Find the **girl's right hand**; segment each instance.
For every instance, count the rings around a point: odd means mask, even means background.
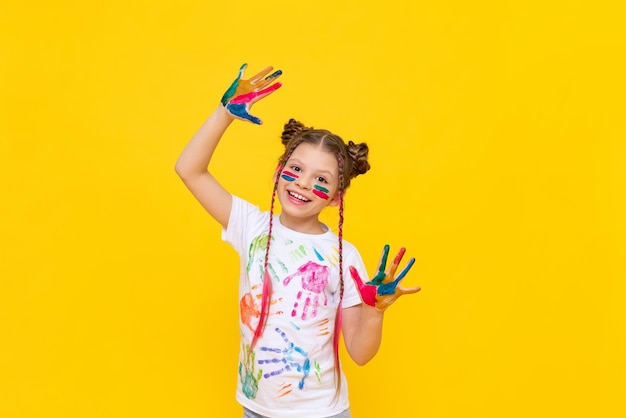
[[[249,79],[245,80],[242,78],[248,64],[243,64],[240,68],[238,75],[221,99],[221,103],[230,114],[239,119],[249,121],[256,124],[262,124],[262,121],[249,113],[251,106],[256,102],[280,88],[282,84],[279,82],[272,84],[282,73],[280,69],[267,76],[274,67],[268,67]]]

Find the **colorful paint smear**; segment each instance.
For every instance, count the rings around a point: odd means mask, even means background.
[[[285,343],[285,347],[270,347],[266,346],[260,347],[260,351],[268,358],[258,360],[259,365],[268,365],[268,367],[277,367],[269,372],[265,372],[262,376],[266,379],[281,375],[286,371],[297,370],[303,376],[298,384],[298,388],[302,390],[305,385],[305,379],[309,376],[311,367],[309,356],[303,349],[293,343],[281,329],[277,327],[275,330],[282,338]],[[283,367],[279,367],[282,363]]]
[[[329,190],[323,187],[318,185],[314,185],[313,192],[316,195],[321,198],[325,200],[328,200],[330,196],[328,194]]]
[[[281,87],[281,83],[270,84],[283,73],[279,70],[267,76],[266,75],[272,68],[268,67],[246,81],[242,79],[244,73],[248,64],[243,64],[240,68],[237,76],[223,96],[221,100],[222,105],[234,116],[240,119],[246,120],[259,125],[263,122],[258,118],[250,114],[249,111],[252,104]]]
[[[303,265],[293,274],[285,278],[283,281],[284,286],[288,286],[292,279],[300,278],[302,289],[297,294],[291,315],[293,317],[297,316],[300,302],[304,302],[301,313],[301,319],[306,320],[309,315],[309,309],[311,309],[311,317],[316,317],[318,309],[321,305],[327,306],[328,302],[328,298],[324,290],[329,281],[330,274],[328,266],[320,265],[310,261]],[[323,295],[323,301],[320,299]]]
[[[244,395],[249,399],[255,399],[258,391],[258,383],[262,375],[262,369],[258,370],[258,373],[255,372],[255,354],[253,350],[251,350],[249,345],[244,345],[243,349],[244,359],[243,363],[239,362],[239,375]]]
[[[285,180],[291,182],[295,181],[299,176],[286,170],[282,172],[281,177]]]

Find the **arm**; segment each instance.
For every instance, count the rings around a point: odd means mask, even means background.
[[[383,319],[385,310],[402,295],[419,292],[419,287],[406,289],[399,286],[400,281],[404,278],[414,263],[415,259],[411,259],[407,265],[396,278],[395,273],[406,250],[402,247],[387,271],[385,271],[389,249],[387,244],[383,251],[376,276],[365,284],[361,278],[357,270],[351,266],[350,272],[364,303],[343,310],[343,321],[342,330],[347,351],[353,360],[360,365],[364,365],[376,355],[381,344]]]
[[[218,221],[223,227],[227,226],[232,204],[232,197],[208,170],[208,166],[215,150],[223,134],[234,119],[224,107],[220,106],[212,113],[189,142],[180,155],[176,164],[175,169],[185,185],[212,217]]]
[[[228,127],[234,119],[246,120],[256,124],[262,124],[261,120],[249,113],[252,104],[271,93],[280,87],[280,83],[271,84],[281,75],[280,70],[268,75],[273,67],[268,67],[254,76],[247,80],[241,79],[247,66],[245,63],[240,69],[237,77],[222,98],[221,105],[208,118],[186,146],[179,157],[175,167],[176,172],[190,191],[213,218],[217,220],[223,227],[227,227],[232,205],[232,195],[224,189],[208,169],[209,164],[220,140]]]
[[[384,313],[379,311],[372,307],[363,303],[343,310],[342,315],[342,330],[344,337],[344,341],[347,351],[354,362],[361,366],[370,361],[377,353],[381,344]]]

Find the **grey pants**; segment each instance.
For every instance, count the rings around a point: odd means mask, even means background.
[[[243,418],[268,418],[270,417],[265,417],[254,412],[244,407],[244,411]],[[348,409],[339,414],[327,418],[352,418],[352,416],[349,409]]]

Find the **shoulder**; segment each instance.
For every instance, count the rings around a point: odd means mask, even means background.
[[[235,195],[232,195],[233,204],[231,211],[231,220],[244,219],[269,218],[269,213],[261,211],[259,207]]]
[[[232,243],[241,242],[246,243],[251,236],[261,233],[268,227],[269,219],[269,213],[261,211],[259,207],[239,197],[232,195],[232,206],[227,228],[223,230],[222,238],[226,241]]]
[[[342,244],[344,253],[347,254],[354,254],[360,256],[359,252],[356,246],[349,241],[343,240],[342,239]]]

